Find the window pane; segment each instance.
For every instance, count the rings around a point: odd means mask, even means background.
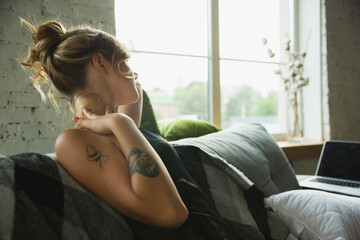
[[[220,20],[219,24],[220,36],[220,54],[221,58],[229,58],[253,60],[264,61],[279,61],[280,38],[279,11],[279,0],[227,0],[225,1],[219,1],[219,16]],[[267,51],[268,46],[272,49],[275,54],[275,57],[269,58]],[[268,38],[268,45],[264,46],[261,41],[263,37]]]
[[[207,58],[199,58],[172,56],[164,55],[151,54],[133,53],[129,63],[134,71],[139,74],[139,80],[143,88],[148,93],[156,115],[158,120],[168,118],[179,117],[198,120],[208,120],[208,109],[207,104],[208,100],[207,93]]]
[[[115,1],[116,35],[123,43],[131,49],[137,50],[174,53],[198,55],[207,56],[207,0],[174,0],[170,1],[166,0],[118,0]]]
[[[278,121],[278,93],[280,89],[280,82],[277,75],[273,72],[279,68],[277,64],[254,63],[234,61],[226,61],[224,60],[220,62],[221,71],[220,75],[221,91],[222,126],[223,128],[227,127],[237,123],[250,122],[255,122],[263,124],[269,132],[274,133],[280,132]]]

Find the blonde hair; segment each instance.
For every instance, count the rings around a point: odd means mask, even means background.
[[[133,73],[131,71],[124,73],[120,71],[120,64],[131,56],[128,49],[114,37],[106,32],[88,27],[78,27],[68,31],[57,21],[50,21],[42,24],[36,28],[31,24],[22,18],[21,22],[27,26],[33,33],[33,40],[35,45],[31,48],[28,56],[26,60],[19,63],[25,68],[35,71],[35,75],[30,77],[35,87],[39,92],[44,102],[49,98],[54,105],[55,109],[59,110],[58,99],[66,99],[71,109],[73,110],[74,99],[73,98],[74,94],[87,87],[87,67],[90,62],[93,55],[97,53],[101,53],[107,61],[111,63],[116,72],[124,76],[128,76]],[[46,96],[40,87],[44,84],[49,84],[50,88]],[[63,96],[58,96],[59,91]]]

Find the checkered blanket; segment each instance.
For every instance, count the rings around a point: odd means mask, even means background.
[[[0,239],[87,239],[134,239],[132,231],[121,214],[88,190],[82,186],[69,175],[56,160],[55,155],[43,155],[36,153],[24,153],[8,157],[0,156]],[[184,166],[208,195],[221,216],[236,224],[243,226],[243,231],[251,236],[261,236],[260,239],[265,239],[269,232],[266,215],[263,206],[263,195],[255,189],[251,181],[243,174],[221,157],[206,153],[198,148],[197,158],[186,157],[189,146],[174,146],[184,162]]]
[[[123,218],[121,214],[112,208],[103,201],[80,185],[55,161],[51,157],[35,153],[21,153],[23,154],[0,158],[0,239],[44,239],[48,240],[55,239],[132,239],[132,232]]]

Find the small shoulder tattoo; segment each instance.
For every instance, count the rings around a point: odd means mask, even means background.
[[[134,175],[136,173],[152,178],[157,177],[159,174],[159,168],[154,159],[152,159],[150,155],[142,150],[137,148],[133,148],[128,155],[127,159],[129,164],[130,176]]]
[[[96,149],[96,147],[91,145],[87,145],[86,148],[87,156],[87,160],[90,161],[98,162],[101,169],[103,168],[103,164],[104,164],[111,158],[107,155],[102,154],[102,152]]]

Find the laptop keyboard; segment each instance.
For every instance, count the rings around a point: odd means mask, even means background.
[[[343,186],[352,187],[360,187],[360,184],[358,183],[350,182],[346,181],[342,181],[327,179],[320,178],[316,178],[311,181],[313,181],[318,182],[331,184]]]

